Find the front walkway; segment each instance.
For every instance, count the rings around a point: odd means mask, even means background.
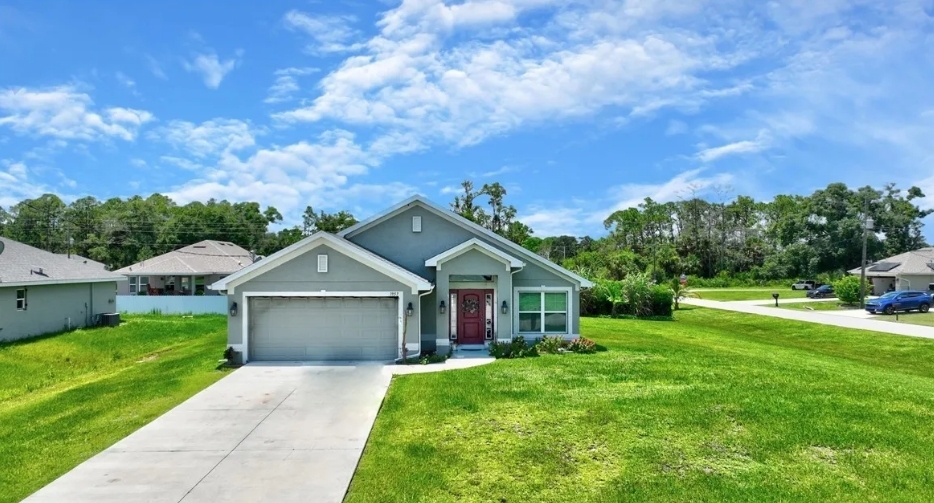
[[[898,335],[934,339],[934,327],[904,324],[865,318],[853,315],[843,316],[822,311],[792,310],[760,305],[752,305],[745,302],[722,302],[690,298],[680,300],[680,304],[752,314],[767,316],[848,328],[867,330]],[[767,303],[770,301],[756,301],[762,303]]]
[[[318,366],[288,363],[275,365],[251,364],[239,369],[172,410],[82,464],[24,500],[29,503],[61,502],[80,503],[114,502],[127,503],[342,502],[392,377],[380,364]]]

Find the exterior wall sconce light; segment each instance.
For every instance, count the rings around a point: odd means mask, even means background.
[[[414,314],[414,308],[412,302],[409,302],[406,309],[406,315],[410,317]]]
[[[443,300],[440,302],[439,309],[440,314],[445,314],[446,310],[446,305],[444,300]]]
[[[230,316],[232,317],[236,317],[238,313],[238,306],[237,302],[233,302],[230,307],[229,312]]]
[[[503,300],[501,307],[501,310],[503,314],[507,314],[508,310],[508,305],[506,300]]]

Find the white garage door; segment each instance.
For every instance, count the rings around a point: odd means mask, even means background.
[[[307,360],[392,360],[398,356],[398,302],[396,298],[350,298],[336,297],[314,298],[301,297],[289,298],[261,298],[250,298],[249,323],[251,328],[249,337],[250,359],[258,361]]]

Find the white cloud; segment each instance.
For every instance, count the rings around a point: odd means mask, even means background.
[[[682,121],[676,120],[670,120],[665,132],[666,135],[671,136],[687,133],[689,129],[686,123]]]
[[[533,206],[527,212],[523,212],[518,218],[521,222],[531,227],[535,236],[542,237],[565,235],[582,236],[592,233],[592,226],[582,225],[582,221],[586,221],[586,216],[581,208],[548,208]]]
[[[163,66],[159,61],[150,55],[145,55],[147,66],[152,74],[158,78],[163,80],[167,80],[168,78],[162,66]]]
[[[18,88],[8,88],[0,91],[0,126],[8,126],[18,133],[52,137],[68,140],[95,140],[111,138],[117,138],[129,141],[134,140],[141,126],[153,120],[153,115],[147,111],[116,107],[95,111],[90,96],[72,86],[59,86],[57,87],[36,89]]]
[[[449,185],[441,188],[439,191],[440,194],[445,195],[460,194],[463,190],[462,186],[457,185]]]
[[[378,24],[382,31],[367,42],[365,54],[350,57],[320,81],[320,95],[308,105],[273,115],[282,122],[309,122],[335,120],[361,127],[379,128],[414,137],[412,144],[427,146],[438,143],[466,146],[526,125],[589,116],[608,107],[645,115],[661,107],[697,107],[700,103],[726,95],[737,85],[717,86],[697,76],[700,72],[737,65],[741,58],[725,58],[716,53],[715,41],[711,38],[686,36],[675,30],[659,30],[654,26],[628,33],[589,33],[582,29],[600,22],[583,16],[574,20],[582,24],[580,33],[567,30],[568,19],[555,17],[540,31],[517,28],[514,23],[523,14],[556,3],[544,0],[474,1],[448,6],[438,0],[408,1],[384,14]],[[481,33],[492,26],[512,26],[516,28],[504,37],[482,38],[454,45],[453,30],[461,29]]]
[[[316,68],[303,67],[305,68],[291,67],[274,71],[276,79],[275,83],[270,87],[267,98],[263,101],[270,104],[291,101],[293,98],[293,94],[300,89],[298,81],[298,77],[309,75],[318,71]]]
[[[0,160],[0,207],[7,207],[15,205],[24,199],[32,199],[52,191],[47,185],[33,181],[30,176],[32,171],[24,162],[8,160]]]
[[[131,165],[141,168],[142,168],[147,166],[147,162],[145,160],[138,158],[134,158],[130,160]]]
[[[255,145],[255,132],[249,123],[240,120],[217,118],[199,124],[183,121],[171,121],[167,125],[151,131],[148,136],[152,139],[165,141],[177,149],[182,150],[198,158],[203,158],[241,150]]]
[[[195,54],[191,61],[183,60],[183,66],[187,71],[200,74],[204,83],[208,88],[217,89],[225,77],[241,63],[242,51],[237,50],[233,58],[222,61],[212,49],[206,52]]]
[[[682,172],[667,181],[660,183],[630,183],[619,186],[611,190],[611,198],[616,202],[607,210],[597,211],[591,216],[591,220],[597,220],[601,222],[608,216],[615,211],[637,206],[648,197],[657,202],[665,202],[674,201],[682,198],[689,199],[695,195],[699,197],[716,189],[725,188],[731,184],[734,178],[732,174],[722,173],[705,176],[703,167]]]
[[[490,178],[510,173],[519,171],[519,167],[509,165],[505,165],[497,169],[484,172],[476,173],[471,173],[471,177],[482,178]]]
[[[188,171],[196,172],[200,172],[206,169],[204,165],[191,160],[190,159],[173,156],[161,156],[160,159],[161,162],[173,165]]]
[[[136,82],[125,74],[122,72],[118,71],[114,74],[116,79],[120,84],[129,89],[134,89],[136,85]]]
[[[378,164],[379,159],[373,157],[357,144],[352,133],[340,130],[331,130],[322,134],[313,142],[303,141],[285,146],[274,146],[261,149],[246,158],[241,158],[230,152],[224,152],[214,166],[200,170],[201,177],[171,190],[168,195],[181,203],[209,198],[258,201],[275,206],[284,213],[302,208],[309,204],[316,206],[328,206],[329,194],[334,191],[349,190],[349,179],[367,174],[370,168]]]
[[[351,42],[359,36],[359,32],[350,26],[356,22],[356,17],[350,16],[313,15],[294,10],[290,10],[283,18],[283,23],[288,29],[302,32],[313,40],[306,48],[308,52],[314,54],[343,52],[359,50],[364,44]]]

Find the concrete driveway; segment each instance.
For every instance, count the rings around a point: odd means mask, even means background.
[[[58,479],[25,500],[30,503],[61,502],[184,503],[213,502],[340,502],[344,497],[392,376],[380,365],[317,366],[308,364],[280,365],[250,364],[236,371]]]

